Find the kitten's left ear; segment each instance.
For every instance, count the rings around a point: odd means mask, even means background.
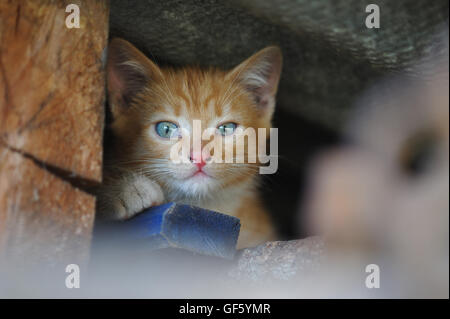
[[[110,107],[114,118],[116,118],[127,113],[131,104],[138,93],[151,83],[160,80],[163,76],[158,66],[147,58],[147,57],[129,42],[119,38],[115,38],[110,43],[108,49],[107,78],[107,84]]]
[[[261,50],[234,68],[227,76],[234,80],[237,79],[253,94],[255,101],[260,109],[272,115],[275,105],[275,98],[282,68],[282,54],[280,48],[275,46],[271,46]]]

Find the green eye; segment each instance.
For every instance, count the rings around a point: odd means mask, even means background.
[[[229,123],[225,123],[219,126],[218,129],[219,133],[224,136],[229,135],[230,135],[236,130],[237,124],[230,122]]]
[[[164,138],[168,138],[175,137],[178,133],[178,126],[175,124],[171,122],[164,121],[162,122],[157,123],[155,129],[158,135]]]

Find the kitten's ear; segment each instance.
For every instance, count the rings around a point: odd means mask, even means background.
[[[258,106],[263,110],[268,112],[272,115],[275,105],[275,97],[282,68],[282,54],[280,49],[275,46],[270,46],[258,52],[231,70],[228,76],[234,79],[238,79],[253,95]]]
[[[135,96],[151,81],[155,81],[162,78],[162,73],[158,66],[152,62],[143,54],[129,42],[115,37],[110,43],[108,49],[107,76],[107,82],[109,98],[109,103],[114,117],[115,117],[126,111]]]

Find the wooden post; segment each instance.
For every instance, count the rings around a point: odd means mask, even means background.
[[[68,1],[62,0],[44,1],[11,0],[0,2],[0,261],[37,262],[56,264],[63,262],[82,262],[88,254],[95,211],[95,198],[83,190],[85,185],[101,182],[102,148],[102,136],[104,116],[104,67],[108,30],[109,5],[107,1],[100,0]],[[79,6],[80,28],[67,28],[66,19],[73,12],[66,12],[66,6],[73,3]]]

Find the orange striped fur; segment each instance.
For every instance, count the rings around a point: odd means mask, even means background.
[[[108,71],[108,91],[113,120],[110,127],[113,137],[105,156],[104,183],[98,194],[99,214],[111,218],[121,219],[131,217],[138,209],[170,201],[190,204],[235,216],[241,219],[241,233],[238,243],[238,248],[253,246],[273,238],[274,234],[271,222],[258,196],[256,188],[258,177],[258,163],[207,163],[204,168],[208,176],[192,176],[195,164],[189,163],[175,164],[170,159],[170,150],[175,141],[163,138],[156,133],[155,126],[162,121],[169,121],[188,130],[192,130],[192,120],[200,120],[203,129],[230,122],[236,123],[240,128],[266,128],[268,134],[275,105],[275,99],[281,68],[281,51],[276,47],[270,47],[260,51],[230,71],[226,71],[215,68],[204,69],[196,67],[172,68],[160,68],[124,39],[114,39],[109,46]],[[139,197],[135,196],[127,185],[133,182]],[[142,201],[142,206],[132,207],[131,199]],[[202,141],[203,148],[209,141]]]

